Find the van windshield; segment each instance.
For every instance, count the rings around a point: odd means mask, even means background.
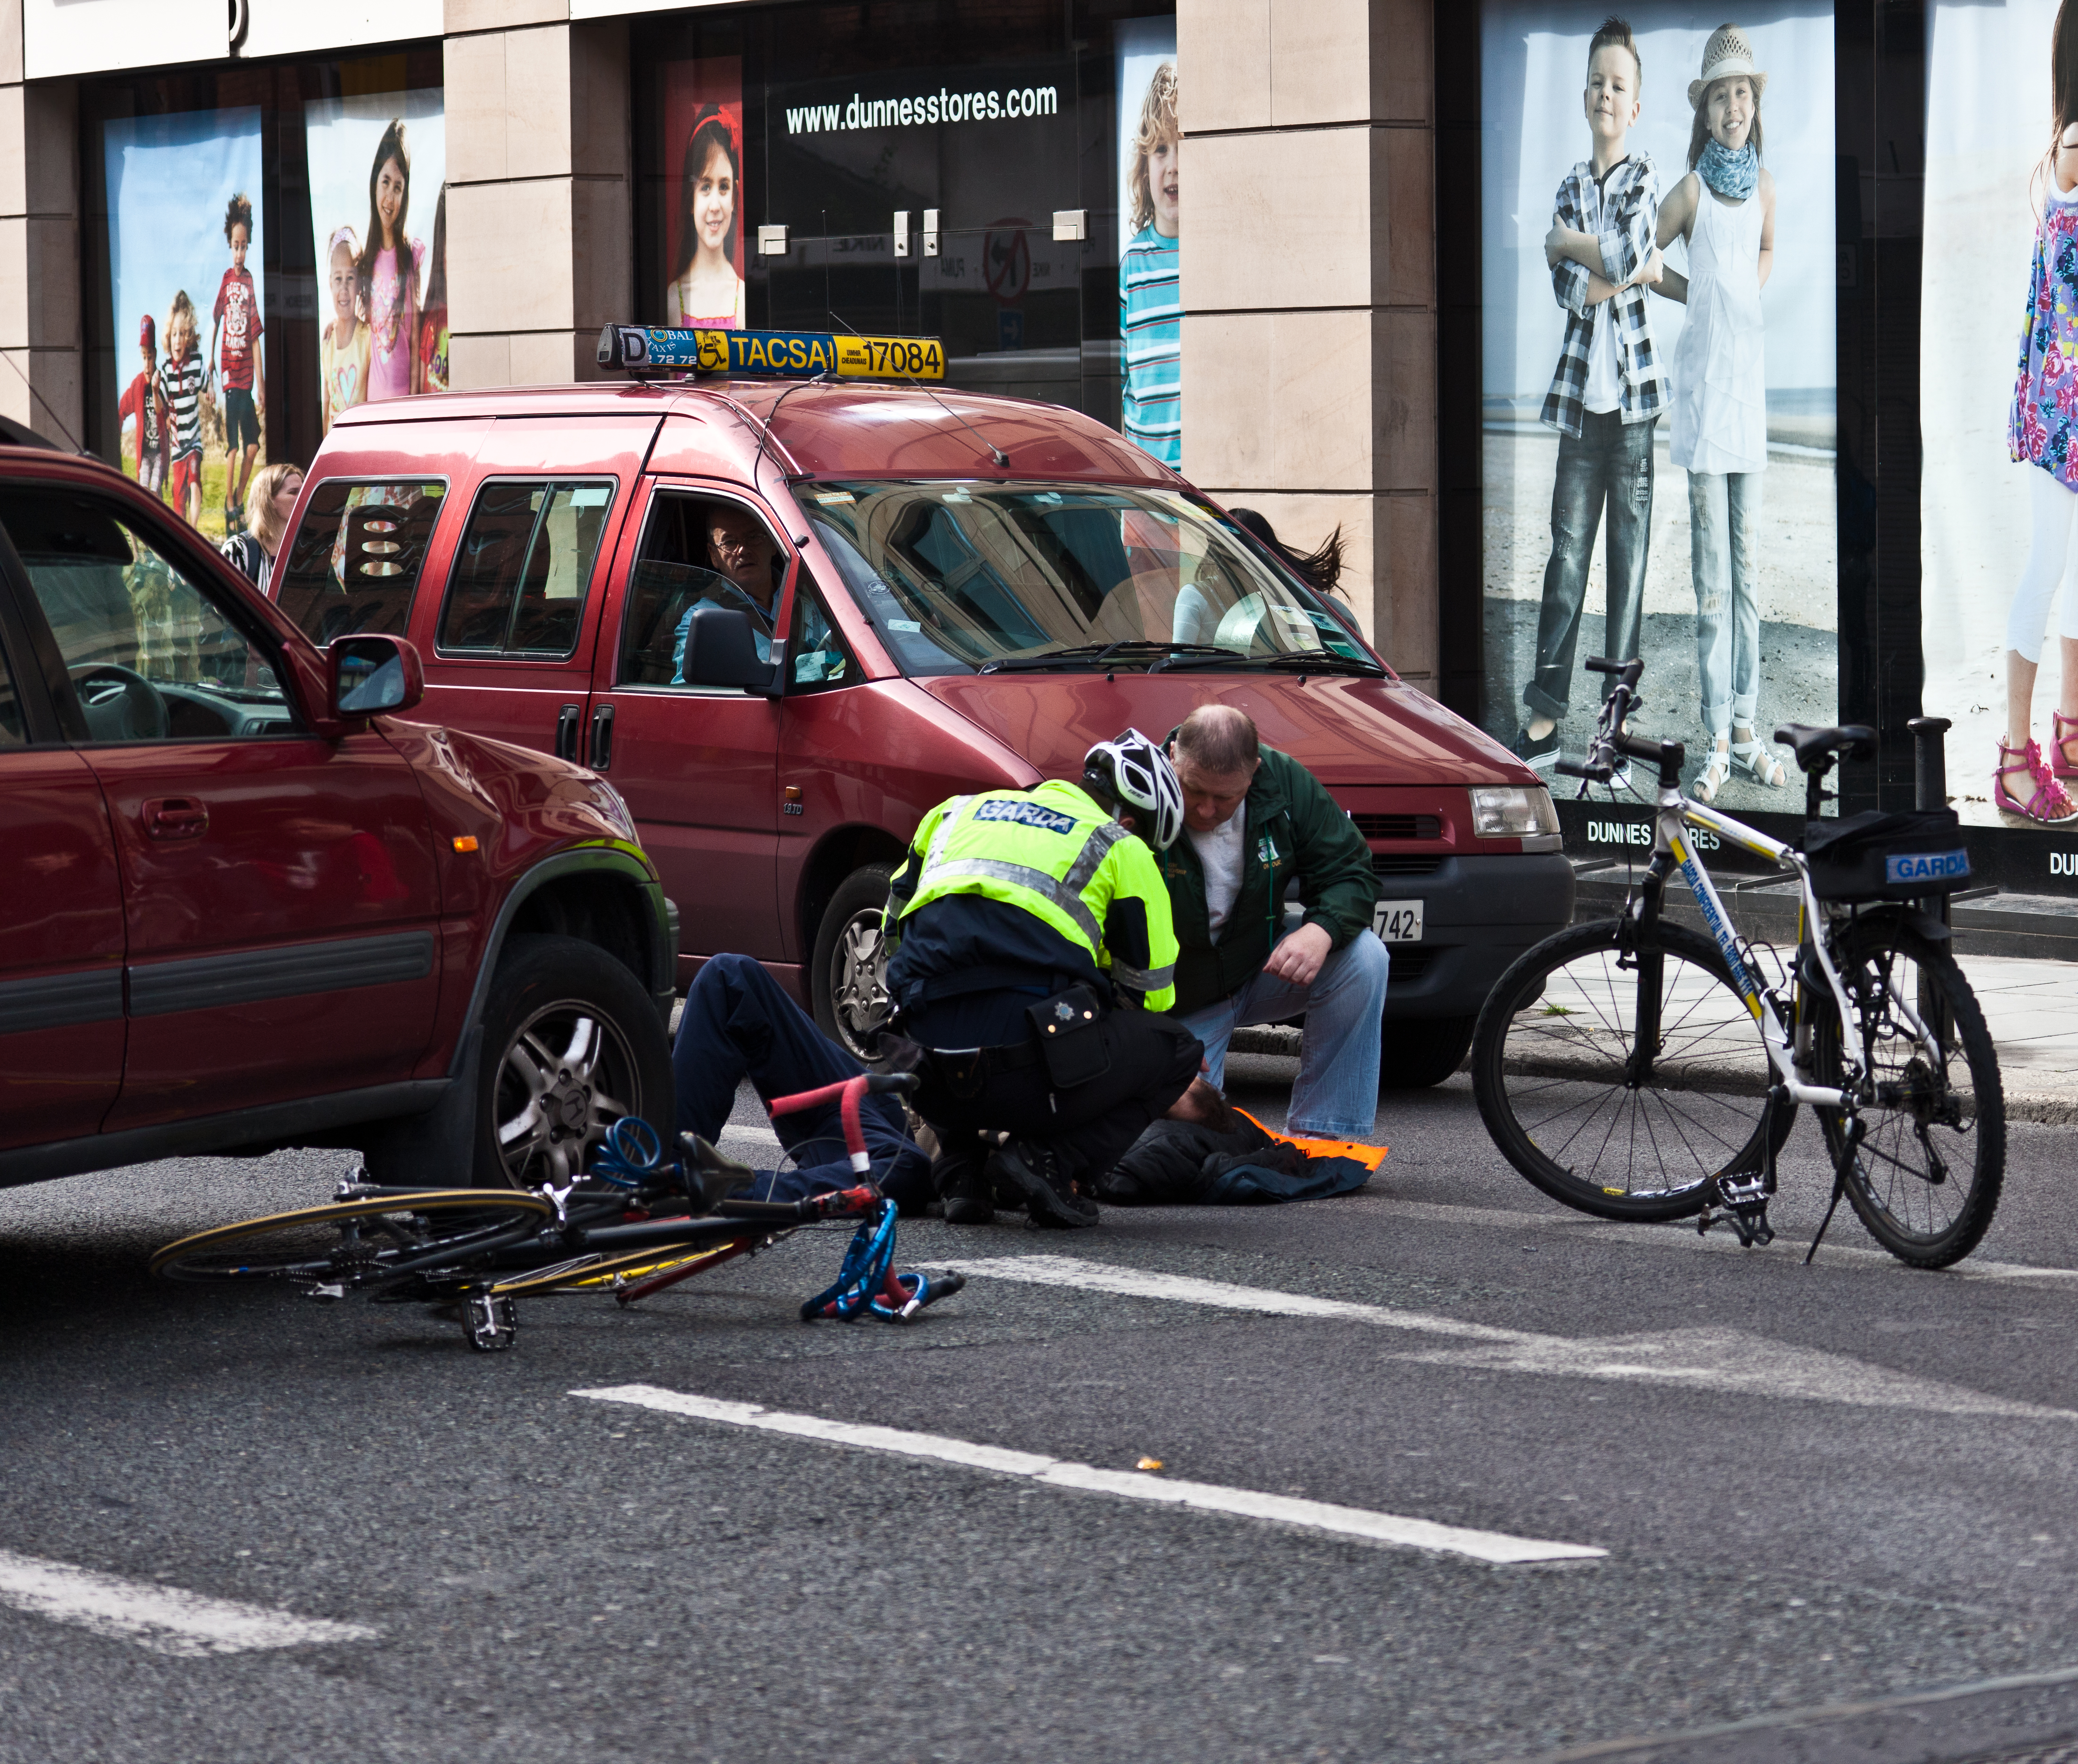
[[[798,498],[857,603],[906,674],[922,675],[1102,668],[1383,671],[1325,601],[1268,561],[1214,511],[1173,492],[1037,483],[855,482],[801,486]]]

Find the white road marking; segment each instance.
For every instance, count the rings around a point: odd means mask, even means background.
[[[1861,1407],[1902,1407],[1940,1414],[2078,1420],[2072,1412],[2008,1399],[1733,1329],[1680,1329],[1600,1339],[1575,1339],[1492,1327],[1433,1314],[1163,1274],[1062,1256],[1034,1255],[957,1263],[969,1275],[1293,1317],[1343,1320],[1392,1330],[1454,1338],[1469,1345],[1399,1353],[1392,1357],[1424,1363],[1625,1382],[1650,1382]]]
[[[946,1462],[1002,1474],[1027,1478],[1045,1485],[1222,1513],[1500,1564],[1599,1558],[1608,1553],[1597,1547],[1517,1537],[1354,1508],[1133,1472],[1102,1470],[1088,1465],[930,1434],[837,1421],[638,1384],[571,1391],[574,1397],[639,1406],[672,1414],[844,1445]]]
[[[156,1653],[194,1658],[373,1638],[378,1632],[361,1625],[307,1618],[273,1608],[208,1597],[174,1587],[132,1581],[63,1563],[0,1551],[0,1603],[26,1613],[84,1628],[106,1637],[125,1640]]]

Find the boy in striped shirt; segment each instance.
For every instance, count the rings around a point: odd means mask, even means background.
[[[172,415],[173,454],[168,480],[169,503],[192,525],[198,521],[200,479],[202,458],[199,402],[207,374],[198,345],[198,326],[191,299],[184,290],[175,295],[167,326],[167,355],[160,369],[160,388]]]
[[[1171,469],[1180,469],[1180,300],[1179,290],[1179,129],[1175,65],[1165,60],[1151,77],[1126,168],[1133,236],[1122,255],[1120,273],[1124,384],[1122,427],[1127,437]]]

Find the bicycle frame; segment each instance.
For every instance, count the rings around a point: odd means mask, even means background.
[[[1786,1101],[1833,1109],[1855,1107],[1866,1076],[1860,1049],[1842,1034],[1842,1051],[1851,1069],[1846,1088],[1808,1084],[1801,1075],[1796,1045],[1771,990],[1761,984],[1735,934],[1728,911],[1686,830],[1702,829],[1773,863],[1796,878],[1800,891],[1796,983],[1809,986],[1801,960],[1808,954],[1821,974],[1842,1028],[1858,1020],[1839,974],[1817,928],[1826,919],[1802,853],[1711,807],[1688,799],[1677,788],[1662,787],[1655,804],[1654,856],[1648,866],[1646,885],[1629,911],[1633,922],[1642,928],[1655,922],[1667,876],[1677,868],[1697,903],[1708,929],[1726,962],[1736,989],[1762,1028],[1763,1044]],[[1938,1061],[1941,1052],[1913,1007],[1901,999],[1895,1000],[1923,1048]],[[1638,1040],[1642,1048],[1657,1041],[1657,1020],[1647,1027],[1642,1020]],[[1658,997],[1646,998],[1641,990],[1641,1013],[1658,1011]]]

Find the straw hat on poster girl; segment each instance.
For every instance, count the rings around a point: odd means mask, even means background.
[[[1742,31],[1734,23],[1727,23],[1717,29],[1709,39],[1703,53],[1701,77],[1690,82],[1688,98],[1692,110],[1700,108],[1709,87],[1718,79],[1745,75],[1751,82],[1756,106],[1762,99],[1768,75],[1755,67],[1752,48]]]

